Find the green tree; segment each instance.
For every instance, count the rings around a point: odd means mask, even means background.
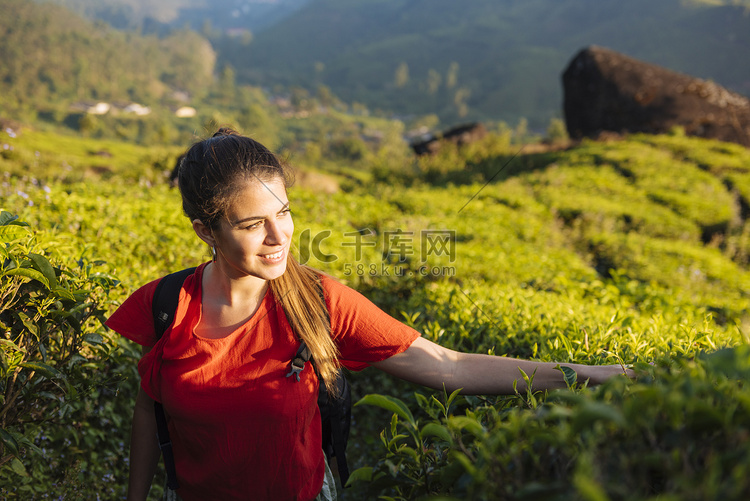
[[[462,87],[457,89],[454,95],[454,104],[456,108],[456,112],[459,117],[465,117],[468,113],[468,105],[467,101],[471,94],[470,90],[464,87]]]
[[[546,132],[547,138],[550,142],[554,143],[558,143],[568,141],[569,137],[565,123],[562,119],[558,118],[552,118],[547,128]]]
[[[455,87],[458,83],[458,78],[459,64],[456,62],[451,62],[448,70],[446,76],[446,88],[451,89]]]
[[[437,93],[442,82],[442,78],[440,74],[434,69],[429,69],[427,77],[427,91],[431,96]]]
[[[525,117],[521,117],[514,131],[514,137],[516,142],[522,144],[526,142],[528,138],[529,132],[528,125],[528,121]]]
[[[226,64],[223,68],[218,83],[217,95],[220,103],[226,106],[230,106],[237,99],[237,91],[235,79],[235,72],[231,65]]]
[[[394,84],[396,88],[402,88],[406,86],[409,82],[410,77],[409,74],[409,68],[407,62],[401,62],[397,68],[394,74]]]
[[[332,106],[337,105],[338,101],[331,91],[329,87],[325,85],[318,85],[316,96],[319,102],[323,106]]]

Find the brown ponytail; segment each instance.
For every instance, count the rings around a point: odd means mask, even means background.
[[[270,288],[276,300],[283,308],[290,325],[310,349],[317,371],[330,395],[336,395],[337,389],[335,382],[340,366],[338,360],[338,349],[331,336],[329,316],[320,285],[320,272],[309,267],[300,265],[293,257],[289,256],[285,273],[278,278],[270,281]]]

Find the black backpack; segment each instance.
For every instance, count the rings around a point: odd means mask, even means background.
[[[331,457],[336,457],[341,486],[345,486],[349,476],[349,472],[345,452],[350,430],[352,401],[350,386],[340,370],[336,381],[338,396],[333,398],[328,395],[324,383],[319,385],[318,405],[321,414],[323,450],[330,465]],[[156,287],[152,304],[152,312],[157,339],[161,337],[172,322],[179,299],[179,293],[185,279],[194,272],[196,268],[190,268],[167,275],[160,280]],[[173,490],[178,488],[174,459],[165,415],[161,402],[154,402],[159,447],[164,459],[168,487]],[[286,376],[294,376],[298,382],[306,361],[310,361],[317,374],[310,350],[303,340],[294,358],[290,363],[290,371]]]

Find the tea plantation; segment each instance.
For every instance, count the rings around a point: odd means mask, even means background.
[[[533,389],[504,397],[462,397],[411,386],[370,369],[350,376],[357,403],[348,453],[354,475],[342,499],[745,500],[750,492],[750,151],[739,146],[685,137],[677,132],[668,136],[633,136],[610,142],[585,142],[563,149],[520,147],[497,135],[463,150],[446,148],[437,157],[389,163],[387,156],[339,169],[349,173],[336,194],[324,194],[304,185],[290,191],[298,257],[360,290],[387,311],[440,344],[462,350],[568,363],[621,364],[637,369],[637,381],[617,377],[594,389],[567,370],[568,391],[534,392],[533,374],[519,374]],[[14,137],[0,131],[1,204],[0,333],[0,498],[11,499],[122,499],[125,494],[130,417],[138,383],[135,367],[140,349],[103,328],[102,321],[135,288],[168,272],[209,259],[181,211],[178,193],[165,178],[179,151],[78,139],[29,130]],[[153,499],[160,499],[161,487],[154,485]]]

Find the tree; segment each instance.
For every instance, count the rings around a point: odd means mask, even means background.
[[[409,80],[409,68],[406,62],[401,62],[397,68],[394,75],[394,83],[395,87],[399,88],[403,88],[408,84]]]
[[[338,101],[331,91],[329,87],[325,85],[319,85],[317,89],[317,98],[319,102],[323,106],[335,106]]]
[[[562,119],[558,118],[552,118],[550,122],[546,132],[548,140],[553,143],[558,143],[567,141],[569,138],[565,123]]]
[[[227,64],[223,68],[219,79],[217,92],[220,102],[224,105],[229,105],[236,99],[236,93],[235,72],[231,65]]]
[[[427,92],[431,95],[436,94],[439,89],[440,85],[441,85],[442,79],[441,75],[434,69],[429,69],[427,77]]]
[[[451,62],[448,71],[446,75],[446,86],[449,90],[457,86],[458,80],[458,76],[459,66],[457,62]]]
[[[458,116],[464,118],[468,113],[468,106],[467,101],[471,94],[471,92],[468,88],[462,87],[457,89],[454,95],[454,103]]]

